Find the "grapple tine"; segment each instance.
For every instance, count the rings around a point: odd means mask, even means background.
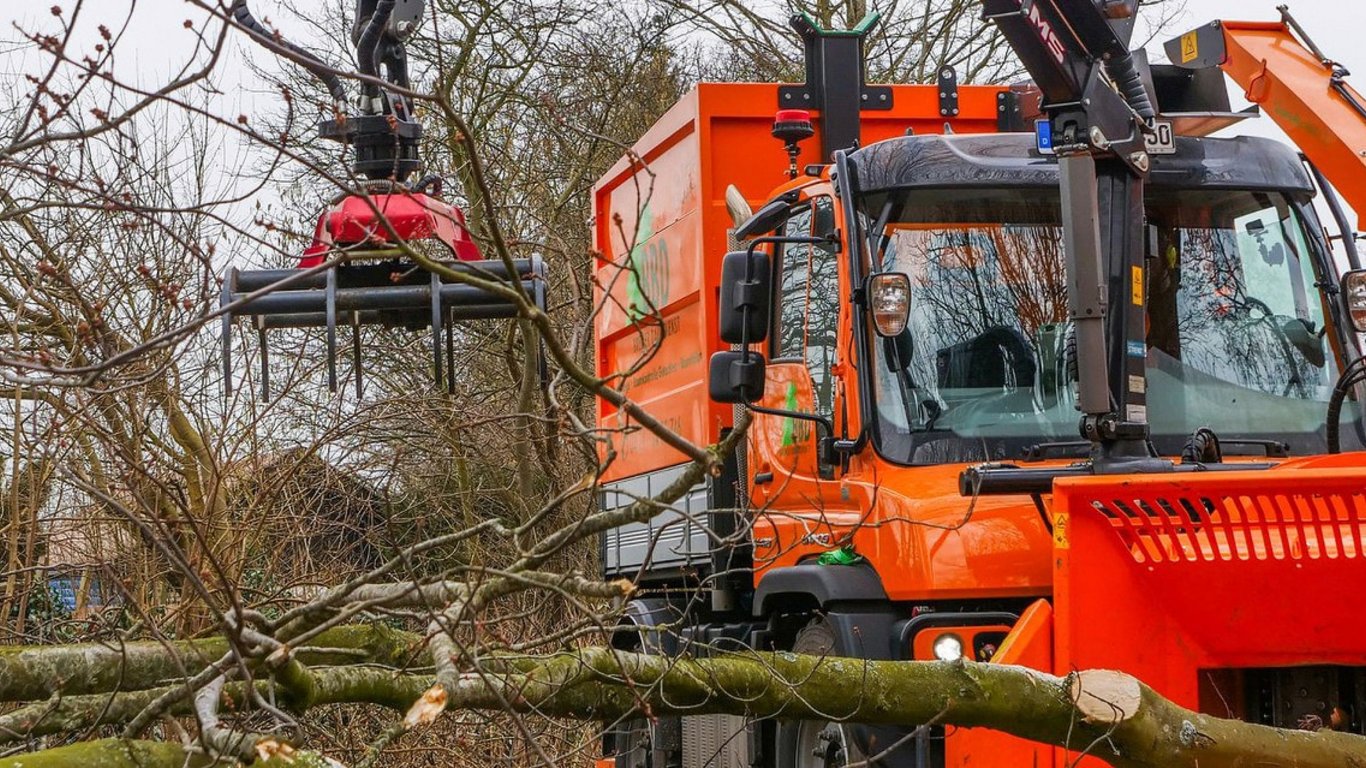
[[[546,292],[547,286],[544,261],[540,256],[533,256],[529,262],[528,274],[532,283],[532,297],[536,306],[543,310],[546,306]],[[545,353],[545,345],[544,340],[538,332],[536,335],[538,366],[542,390],[548,390],[550,382],[550,375],[548,361],[548,357]]]
[[[440,276],[433,271],[430,275],[431,293],[431,316],[433,367],[435,383],[438,390],[442,385],[443,372],[441,331],[443,323]]]
[[[454,313],[449,312],[445,314],[445,389],[450,395],[455,395],[455,320]]]
[[[363,368],[360,321],[359,312],[352,312],[352,341],[354,382],[356,398],[360,400],[363,396]]]
[[[232,395],[232,340],[231,335],[233,318],[231,312],[227,312],[221,318],[221,344],[224,397]],[[220,300],[220,308],[229,305],[232,301],[238,271],[237,267],[231,267],[225,275]]]
[[[270,388],[268,338],[264,318],[258,317],[254,320],[258,331],[258,344],[260,351],[261,367],[262,397],[263,401],[269,401],[271,396]]]
[[[352,327],[350,356],[354,359],[356,397],[363,397],[365,380],[361,328],[370,325],[419,329],[424,325],[431,326],[430,355],[435,388],[453,392],[457,374],[455,333],[457,323],[490,319],[513,319],[519,315],[516,304],[491,291],[457,281],[444,281],[439,274],[406,268],[396,279],[393,263],[362,263],[301,273],[295,270],[255,270],[230,272],[225,279],[222,302],[244,302],[224,320],[223,354],[229,359],[235,342],[226,337],[238,319],[248,316],[261,334],[263,397],[269,398],[265,331],[276,328],[317,328],[326,331],[328,391],[336,393],[341,385],[337,358],[339,354],[338,324],[345,322]],[[545,304],[539,260],[522,259],[509,266],[497,261],[445,262],[442,267],[454,270],[476,270],[502,280],[518,280],[539,307]],[[225,379],[231,376],[230,360],[224,359]]]
[[[337,391],[336,343],[337,310],[336,301],[337,284],[336,267],[327,270],[326,289],[326,337],[329,392],[333,393]]]

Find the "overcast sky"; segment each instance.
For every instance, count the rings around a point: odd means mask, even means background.
[[[183,27],[187,19],[199,22],[206,14],[181,0],[87,0],[82,27],[87,29],[86,38],[93,43],[95,24],[104,23],[118,31],[132,2],[138,3],[128,27],[118,66],[120,74],[135,74],[146,83],[153,83],[183,65],[187,52],[195,43],[194,32]],[[1366,83],[1366,0],[1297,0],[1290,3],[1292,11],[1326,53],[1360,75],[1354,81]],[[10,44],[0,44],[0,74],[15,73],[30,56],[23,55],[15,23],[29,30],[52,28],[50,12],[53,0],[0,0],[0,40]],[[1150,46],[1155,57],[1160,56],[1161,40],[1216,18],[1270,20],[1278,18],[1275,8],[1283,0],[1185,0],[1185,16]],[[239,45],[234,49],[219,74],[227,92],[250,78],[242,78],[241,57],[257,51]],[[1261,119],[1247,125],[1246,131],[1275,136],[1278,132],[1269,120]],[[259,17],[272,18],[273,0],[253,0],[252,6]],[[297,19],[280,19],[284,31],[304,39],[308,30],[297,28]],[[354,0],[311,0],[319,6],[335,6],[349,13]],[[1231,86],[1232,95],[1237,102],[1238,88]],[[306,8],[310,0],[298,0],[298,5]]]
[[[137,9],[128,25],[126,45],[120,47],[119,73],[136,75],[146,83],[153,83],[182,66],[195,41],[194,33],[183,26],[187,19],[198,22],[206,14],[181,0],[137,0]],[[1353,81],[1366,84],[1366,0],[1296,0],[1290,8],[1326,54],[1360,75]],[[26,29],[51,29],[50,10],[53,0],[0,0],[0,40],[12,43],[0,46],[0,74],[13,74],[32,60],[17,43],[16,22]],[[1150,47],[1155,57],[1160,56],[1160,40],[1217,18],[1257,20],[1278,18],[1275,8],[1282,0],[1186,0],[1184,17]],[[87,27],[92,43],[95,23],[105,23],[117,30],[133,0],[87,0],[83,27]],[[228,96],[249,81],[239,64],[249,49],[236,45],[219,75],[220,85]],[[1285,138],[1267,118],[1247,122],[1239,131]],[[272,0],[253,0],[252,6],[259,17],[271,18]],[[312,0],[319,5],[336,5],[349,12],[354,0]],[[1247,105],[1236,86],[1229,85],[1236,109]],[[291,32],[291,19],[280,19],[286,32]],[[300,0],[299,6],[308,6],[308,0]]]
[[[132,76],[149,85],[162,82],[166,76],[182,68],[195,43],[194,33],[183,25],[188,18],[200,30],[205,13],[181,0],[87,0],[83,24],[87,46],[95,44],[95,25],[103,22],[118,32],[132,2],[137,2],[116,67],[122,77]],[[1366,0],[1294,0],[1290,8],[1325,53],[1358,74],[1352,80],[1360,90],[1366,90]],[[38,59],[20,41],[15,23],[27,29],[52,30],[51,0],[0,0],[0,55],[0,77],[31,71]],[[1272,20],[1279,17],[1275,7],[1283,0],[1186,0],[1184,16],[1149,46],[1155,60],[1161,59],[1161,41],[1214,19]],[[216,107],[229,117],[247,110],[258,97],[260,86],[242,64],[244,56],[258,53],[238,38],[217,76],[217,86],[222,92]],[[1247,121],[1225,132],[1249,133],[1284,139],[1284,135],[1267,117]],[[285,34],[307,39],[307,31],[297,17],[278,18]],[[273,0],[253,0],[252,5],[259,17],[269,18],[282,16],[272,12]],[[320,7],[335,6],[349,13],[355,0],[312,0]],[[1246,106],[1239,88],[1230,82],[1230,92],[1235,110]],[[306,7],[310,0],[298,0],[299,7]]]
[[[186,20],[200,21],[206,14],[181,0],[137,0],[137,9],[127,27],[127,41],[117,66],[120,73],[136,73],[144,82],[151,83],[180,67],[195,43],[194,32],[183,27]],[[1291,10],[1326,53],[1360,75],[1355,81],[1366,82],[1366,2],[1362,0],[1300,0],[1291,3]],[[14,24],[30,29],[51,30],[50,0],[0,0],[0,40],[10,44],[0,45],[0,74],[17,72],[26,58]],[[1152,54],[1160,56],[1160,40],[1217,18],[1257,20],[1278,18],[1275,8],[1282,0],[1185,0],[1184,18],[1152,45]],[[94,25],[102,22],[117,30],[133,0],[87,0],[83,27],[88,29],[87,39],[93,42]],[[246,49],[236,46],[221,72],[227,86],[237,85],[242,71],[240,63]],[[254,0],[252,6],[259,17],[271,18],[272,0]],[[313,0],[318,6],[335,5],[349,13],[354,0]],[[1275,127],[1264,118],[1247,131],[1276,135]],[[306,30],[291,30],[291,19],[282,19],[282,28],[299,36]],[[300,0],[299,6],[307,6],[310,0]],[[1231,88],[1236,101],[1239,90]]]

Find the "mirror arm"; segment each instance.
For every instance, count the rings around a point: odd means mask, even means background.
[[[829,242],[830,237],[789,236],[781,235],[774,235],[755,238],[748,242],[745,270],[745,281],[750,282],[754,280],[753,269],[753,258],[758,246],[766,244],[806,244],[817,245]],[[746,332],[741,342],[744,352],[748,353],[749,340],[747,332],[748,321],[745,325]],[[742,310],[746,313],[753,311],[748,306]]]
[[[758,245],[769,244],[804,244],[817,245],[835,243],[839,243],[839,237],[837,233],[831,235],[821,236],[772,235],[755,238],[748,242],[748,251],[752,254]]]
[[[894,199],[889,198],[880,213],[871,235],[877,238],[873,252],[873,261],[872,265],[874,273],[884,271],[886,266],[882,263],[887,246],[890,242],[890,236],[886,232],[887,224],[891,217],[893,211]]]
[[[824,431],[824,436],[818,436],[817,442],[818,464],[825,466],[839,464],[841,469],[845,469],[846,457],[859,449],[864,441],[862,433],[858,440],[838,439],[834,437],[834,427],[831,419],[820,415],[784,409],[770,408],[750,403],[744,406],[753,412],[767,415],[791,418],[814,422],[820,431]]]
[[[821,446],[821,452],[826,457],[829,464],[838,464],[841,472],[848,472],[850,457],[859,452],[862,448],[866,441],[866,432],[861,432],[857,440],[850,440],[846,438],[831,438]]]
[[[833,422],[829,418],[815,414],[776,408],[771,408],[750,403],[746,407],[757,413],[768,415],[791,418],[814,422],[825,431],[827,436],[834,436]]]

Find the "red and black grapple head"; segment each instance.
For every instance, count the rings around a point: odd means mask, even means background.
[[[361,393],[360,325],[431,329],[435,380],[454,386],[454,322],[463,320],[517,316],[520,302],[488,287],[505,287],[520,291],[521,299],[545,307],[544,269],[539,259],[485,260],[469,229],[463,211],[442,199],[440,178],[432,175],[410,185],[406,180],[421,167],[419,144],[422,132],[406,90],[410,87],[403,43],[421,21],[423,0],[358,0],[354,41],[363,81],[357,103],[359,114],[348,114],[347,90],[331,67],[261,26],[251,15],[244,0],[235,0],[231,11],[237,24],[270,48],[287,47],[295,59],[324,82],[335,101],[336,115],[319,123],[320,137],[353,147],[356,188],[334,199],[318,220],[312,243],[304,250],[297,269],[227,270],[221,296],[225,389],[232,391],[232,328],[235,318],[250,317],[260,337],[263,392],[269,397],[267,330],[278,328],[326,328],[329,389],[337,390],[336,340],[338,324],[352,325],[355,387]],[[379,87],[376,78],[395,87]]]

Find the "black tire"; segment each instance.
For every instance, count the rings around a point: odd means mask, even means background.
[[[652,765],[651,725],[649,720],[642,718],[635,718],[619,724],[614,732],[615,762],[616,768],[648,768]]]
[[[833,768],[864,763],[865,757],[850,738],[851,729],[843,724],[824,721],[779,720],[777,724],[775,736],[775,768]],[[791,649],[794,653],[820,656],[825,655],[837,655],[837,639],[834,630],[824,618],[816,618],[798,632]]]

